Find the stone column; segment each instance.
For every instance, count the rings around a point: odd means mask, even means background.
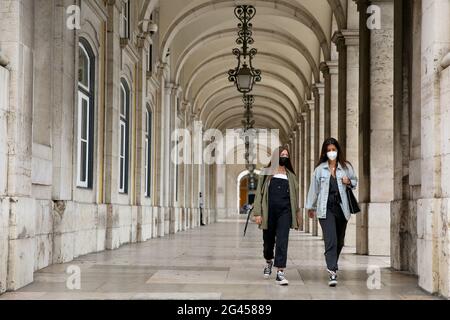
[[[179,193],[178,198],[178,204],[180,208],[180,227],[182,231],[186,230],[186,193],[188,188],[186,188],[185,170],[186,166],[184,159],[184,157],[186,150],[185,141],[186,137],[184,137],[179,145],[179,155],[182,155],[181,161],[178,165],[179,184],[178,191]],[[180,126],[179,130],[185,130],[186,126],[185,120],[186,118],[187,102],[182,102],[181,107],[179,111],[181,116]]]
[[[342,37],[337,40],[340,44],[341,52],[344,50],[341,46],[345,46],[345,51],[346,61],[344,62],[345,72],[342,72],[340,67],[340,75],[346,75],[346,79],[339,79],[346,82],[340,85],[340,89],[345,88],[344,98],[341,95],[340,104],[340,109],[344,109],[345,117],[345,121],[344,126],[346,139],[340,142],[345,146],[347,160],[352,164],[359,179],[359,161],[362,156],[360,147],[359,130],[359,30],[342,30]],[[365,224],[357,224],[358,217],[352,217],[348,225],[346,233],[346,245],[350,247],[357,247],[362,243],[367,243],[365,233]],[[360,185],[354,193],[357,198],[361,187]],[[362,254],[366,250],[357,250],[357,252]]]
[[[199,194],[201,190],[201,184],[200,180],[201,178],[202,154],[202,147],[203,143],[202,138],[203,127],[201,122],[199,122],[199,118],[198,114],[194,114],[193,131],[193,141],[192,152],[193,164],[191,168],[192,170],[192,201],[193,223],[193,227],[196,227],[200,225]]]
[[[421,79],[421,188],[421,198],[417,203],[417,258],[418,264],[419,286],[428,291],[442,294],[446,297],[450,297],[450,283],[449,279],[450,271],[449,253],[450,239],[449,235],[450,187],[449,181],[450,171],[450,149],[448,140],[450,136],[449,126],[450,116],[450,95],[449,91],[450,83],[450,19],[450,5],[449,1],[422,0],[422,26],[421,49],[422,64]]]
[[[338,63],[337,59],[332,61],[327,61],[327,65],[329,70],[329,79],[330,87],[329,91],[330,95],[329,125],[329,133],[324,136],[328,137],[332,137],[336,138],[339,142],[339,128],[343,123],[341,119],[343,115],[339,111],[339,78]]]
[[[156,125],[155,131],[158,135],[157,143],[155,147],[155,159],[156,165],[155,172],[157,176],[156,179],[158,187],[157,202],[158,209],[157,218],[157,236],[162,238],[165,234],[165,223],[168,194],[166,192],[166,187],[168,178],[167,171],[167,154],[166,156],[167,148],[167,144],[170,138],[167,137],[167,130],[168,110],[170,103],[170,92],[171,88],[170,84],[166,87],[166,79],[168,76],[169,67],[166,63],[160,66],[158,75],[160,86],[158,94],[158,107],[155,121]]]
[[[393,72],[394,50],[394,1],[372,1],[371,3],[380,7],[381,11],[381,29],[372,29],[370,36],[370,82],[371,86],[370,103],[370,199],[368,210],[368,254],[373,255],[390,255],[390,225],[391,203],[394,199],[394,147],[393,140],[394,136],[393,91],[394,76]],[[386,237],[379,237],[384,233]]]
[[[297,129],[297,137],[298,161],[297,159],[298,167],[297,171],[299,190],[298,198],[299,200],[298,207],[303,213],[304,207],[304,185],[305,175],[303,169],[305,166],[305,153],[304,134],[305,136],[304,129],[304,124],[302,115],[299,114],[297,118],[297,123],[296,127]],[[304,223],[299,226],[299,230],[304,230]],[[302,223],[304,220],[302,218]]]
[[[105,168],[106,172],[105,179],[105,202],[109,204],[117,203],[118,193],[118,175],[119,170],[118,166],[119,142],[119,136],[117,126],[119,119],[118,111],[120,102],[120,93],[119,89],[120,79],[120,65],[119,61],[120,45],[119,27],[120,21],[120,9],[117,4],[112,3],[108,7],[107,38],[107,60],[106,95],[107,99],[106,104],[105,131]]]
[[[0,175],[7,175],[6,186],[6,197],[1,198],[0,205],[3,212],[0,216],[0,226],[4,226],[9,223],[8,261],[6,286],[8,290],[15,290],[28,284],[33,281],[35,247],[34,243],[35,231],[35,201],[31,199],[32,185],[31,177],[32,163],[32,125],[33,103],[33,89],[34,19],[35,1],[20,0],[12,2],[3,2],[0,12],[0,45],[3,55],[9,58],[8,72],[1,66],[3,81],[7,80],[8,89],[8,100],[7,135],[2,137],[0,141],[6,137],[8,146],[7,165],[7,170],[0,173]],[[0,279],[3,282],[4,274],[1,274]],[[3,258],[4,253],[0,253],[0,259]],[[5,77],[9,72],[9,78]],[[0,285],[0,291],[4,285]],[[4,97],[0,97],[3,102]],[[0,130],[4,131],[4,126]]]
[[[318,117],[319,93],[317,88],[313,89],[314,96],[314,100],[308,100],[307,102],[309,106],[310,120],[310,142],[311,140],[310,147],[310,175],[312,175],[314,171],[316,163],[318,159],[318,132],[319,130]],[[313,219],[308,219],[310,224],[309,229],[313,236],[318,236],[318,223],[317,218]]]
[[[191,202],[191,190],[190,186],[191,180],[190,172],[191,160],[191,152],[190,152],[192,145],[192,135],[190,135],[190,126],[191,122],[190,115],[190,111],[192,108],[191,103],[187,102],[185,103],[184,118],[184,126],[187,135],[189,133],[189,137],[183,140],[183,178],[183,191],[182,195],[184,200],[183,205],[183,219],[184,229],[187,230],[190,226],[189,222]]]
[[[9,70],[0,65],[0,294],[6,291],[8,265],[9,229],[9,202],[6,197],[7,193],[7,167],[8,147],[7,143],[8,139],[7,130],[7,115],[9,108],[9,83],[10,75]]]
[[[317,111],[315,115],[316,124],[315,122],[316,127],[316,131],[317,135],[314,137],[315,143],[315,150],[314,159],[318,161],[320,154],[320,149],[325,139],[325,113],[326,115],[325,108],[325,85],[322,83],[315,83],[314,86],[314,98]],[[325,69],[328,70],[328,68]]]
[[[298,155],[296,145],[296,133],[295,128],[293,128],[291,133],[289,142],[291,155],[292,160],[292,164],[295,172],[296,171],[297,173],[297,163]]]
[[[172,143],[171,138],[172,129],[173,120],[172,122],[174,103],[174,96],[177,89],[173,83],[165,83],[164,100],[162,112],[162,117],[161,121],[164,134],[163,142],[161,151],[163,155],[161,162],[161,166],[163,173],[160,188],[163,193],[163,209],[164,215],[162,216],[163,220],[163,224],[160,226],[162,234],[170,234],[170,222],[172,213],[171,198],[172,195],[171,190],[173,187],[173,178],[172,174],[173,170],[173,162],[170,160]]]
[[[371,163],[370,150],[371,145],[370,138],[370,126],[371,128],[370,117],[371,82],[371,51],[370,30],[367,26],[368,15],[367,12],[369,2],[365,0],[356,0],[359,16],[359,84],[358,115],[359,113],[358,126],[362,129],[358,129],[357,153],[359,186],[357,191],[359,203],[362,212],[357,215],[356,220],[357,225],[356,244],[356,250],[358,254],[369,254],[368,241],[368,208],[370,200],[370,189],[371,185],[370,168]],[[348,54],[350,54],[350,47],[348,46]],[[349,80],[351,75],[348,75]]]
[[[330,69],[329,65],[325,62],[321,62],[319,67],[323,75],[324,82],[323,87],[323,96],[321,93],[321,113],[322,111],[322,103],[323,105],[323,120],[321,119],[323,122],[323,139],[320,140],[320,143],[324,143],[322,142],[331,135],[331,122],[330,124],[331,118],[331,80]],[[322,102],[323,99],[323,104]],[[321,135],[322,137],[322,132]]]
[[[179,180],[177,177],[177,163],[173,159],[173,155],[178,149],[178,137],[175,136],[175,131],[178,126],[177,121],[179,109],[181,107],[180,97],[182,93],[181,88],[174,86],[171,91],[170,124],[169,139],[168,143],[169,151],[169,184],[169,195],[170,197],[168,207],[169,205],[169,233],[173,234],[179,231],[179,212],[177,194],[179,188]]]
[[[311,179],[312,172],[311,171],[311,126],[310,105],[314,105],[311,103],[309,99],[308,101],[304,106],[304,112],[302,112],[302,116],[304,127],[302,139],[303,150],[304,158],[303,156],[302,174],[304,178],[303,181],[303,187],[304,193],[303,197],[304,201],[303,209],[304,217],[304,231],[309,234],[310,230],[310,226],[308,212],[304,207]]]
[[[295,157],[293,163],[292,162],[296,175],[299,176],[299,168],[300,160],[299,162],[300,157],[299,142],[300,137],[299,132],[299,128],[297,124],[297,122],[293,127],[293,144],[295,151]]]
[[[346,150],[346,129],[347,89],[347,47],[345,43],[345,39],[341,31],[338,31],[333,34],[332,40],[335,45],[338,54],[337,69],[333,67],[330,72],[332,75],[332,92],[334,97],[334,91],[336,87],[334,76],[336,72],[338,76],[337,95],[337,121],[336,128],[333,127],[334,111],[336,108],[334,100],[336,98],[332,98],[332,125],[331,131],[332,135],[335,134],[343,149]],[[329,64],[333,66],[334,62]]]

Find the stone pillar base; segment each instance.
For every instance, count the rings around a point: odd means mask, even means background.
[[[152,238],[156,238],[159,237],[158,220],[159,216],[159,212],[160,208],[158,207],[152,207]]]
[[[310,219],[308,214],[308,210],[305,208],[303,208],[304,220],[303,224],[304,226],[304,232],[306,233],[310,233]]]
[[[317,216],[312,219],[310,219],[311,223],[310,230],[311,230],[311,234],[314,236],[318,236],[319,234],[319,230],[317,229],[319,229]]]
[[[141,207],[138,207],[137,226],[137,241],[140,242],[144,242],[152,238],[153,224],[153,212],[152,207],[143,206],[139,206]]]
[[[110,250],[119,248],[122,245],[127,243],[136,242],[137,208],[126,205],[108,204],[107,207],[107,217],[106,240],[106,249]],[[80,214],[79,210],[74,210],[77,215]]]
[[[357,223],[356,224],[357,217],[354,215],[353,214],[351,218],[348,222],[345,239],[345,246],[347,247],[351,247],[356,248],[356,236],[357,230],[356,232],[357,226],[356,227]]]
[[[6,198],[5,201],[9,201],[9,232],[7,270],[7,290],[16,290],[34,281],[33,280],[35,252],[36,208],[35,200],[30,198],[22,198],[16,197],[14,198]]]
[[[9,242],[9,198],[0,198],[0,294],[6,291],[7,287],[8,254]]]
[[[356,254],[363,255],[367,255],[369,251],[368,248],[368,203],[360,203],[359,204],[361,212],[356,215]]]
[[[407,271],[412,273],[417,274],[417,269],[415,261],[417,261],[417,200],[399,200],[391,202],[391,266],[397,270]]]
[[[418,266],[419,286],[431,293],[438,293],[448,298],[450,297],[450,261],[449,257],[450,251],[449,223],[450,215],[450,198],[445,198],[439,199],[434,198],[430,199],[419,199],[417,203],[417,258]]]
[[[159,207],[157,223],[158,224],[157,229],[158,227],[158,237],[163,237],[165,234],[165,220],[166,208],[164,207]]]
[[[173,207],[167,207],[165,208],[164,221],[164,234],[170,234],[171,228],[171,217],[173,213]]]
[[[391,203],[375,203],[371,202],[368,206],[368,254],[373,255],[390,256],[390,239],[391,233],[390,229],[391,223]]]

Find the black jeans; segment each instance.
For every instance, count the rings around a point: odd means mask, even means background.
[[[289,234],[292,222],[292,218],[290,206],[288,184],[287,180],[277,179],[272,179],[270,183],[269,194],[269,203],[268,230],[263,230],[264,250],[264,257],[268,262],[274,258],[274,247],[275,249],[275,255],[274,266],[278,268],[286,268]]]
[[[329,203],[327,206],[327,213],[325,219],[319,219],[320,224],[323,232],[324,241],[325,245],[325,254],[326,262],[328,270],[334,271],[338,271],[338,262],[340,254],[344,245],[345,234],[347,225],[347,221],[341,207],[338,203]]]

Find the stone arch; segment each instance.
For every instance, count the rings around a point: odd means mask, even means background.
[[[255,6],[266,7],[272,8],[276,11],[286,14],[310,28],[315,35],[319,43],[322,52],[326,60],[329,60],[331,50],[326,37],[325,33],[317,19],[303,6],[299,4],[293,4],[283,0],[276,1],[276,7],[273,6],[273,0],[255,0]],[[171,23],[161,42],[160,55],[161,61],[166,62],[166,53],[169,47],[170,43],[174,38],[178,31],[190,22],[201,16],[218,8],[232,8],[236,5],[234,0],[218,0],[213,3],[208,1],[197,6],[182,14]]]
[[[299,41],[296,38],[283,33],[272,30],[260,28],[254,28],[254,32],[258,32],[259,37],[264,36],[271,38],[290,45],[302,55],[308,63],[312,71],[315,82],[320,81],[320,72],[318,67],[315,62],[313,57],[309,50]],[[187,59],[192,55],[194,51],[205,43],[207,43],[213,40],[228,36],[234,35],[236,31],[235,29],[227,29],[214,32],[198,39],[185,49],[176,63],[175,72],[175,82],[178,83],[180,78],[181,71]]]

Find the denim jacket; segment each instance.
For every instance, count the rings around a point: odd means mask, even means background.
[[[308,210],[316,210],[317,218],[322,219],[326,219],[327,206],[329,190],[329,185],[331,174],[328,164],[328,162],[324,162],[315,169],[312,177],[305,207]],[[357,178],[351,165],[347,162],[347,168],[344,168],[338,163],[336,175],[340,196],[342,201],[341,203],[341,207],[347,220],[349,220],[351,216],[345,186],[342,181],[342,177],[346,176],[351,180],[352,189],[355,189],[357,185]]]

